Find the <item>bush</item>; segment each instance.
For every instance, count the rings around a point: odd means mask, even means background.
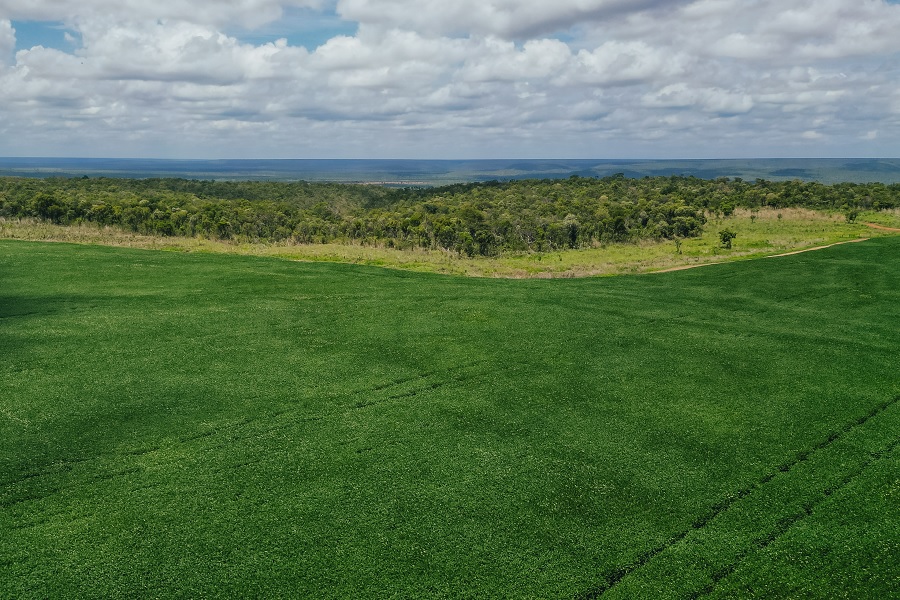
[[[734,231],[726,228],[726,229],[719,231],[719,235],[721,243],[722,248],[728,249],[732,249],[732,240],[738,236]]]

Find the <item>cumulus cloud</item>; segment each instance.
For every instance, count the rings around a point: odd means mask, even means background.
[[[709,28],[707,32],[698,32],[694,39],[703,44],[707,53],[714,56],[766,62],[782,62],[788,57],[793,60],[829,60],[900,51],[900,41],[895,32],[900,23],[900,8],[880,0],[860,0],[854,3],[843,0],[800,0],[786,3],[773,0],[757,0],[749,3],[729,0],[710,0],[685,7],[682,12],[688,19],[702,14]],[[729,19],[739,18],[742,14],[748,17],[739,24],[729,23]]]
[[[900,6],[877,0],[513,0],[440,2],[436,0],[203,0],[185,1],[103,0],[0,0],[0,154],[77,154],[73,147],[93,153],[225,155],[380,155],[409,156],[560,155],[773,154],[796,148],[798,153],[842,152],[842,141],[864,146],[877,138],[881,150],[900,137],[900,102],[895,83],[900,70]],[[321,46],[307,48],[284,39],[250,43],[233,32],[275,21],[289,8],[307,7],[357,23],[355,35],[335,35]],[[16,20],[64,21],[73,33],[67,48],[16,48]]]
[[[585,83],[604,84],[634,84],[680,77],[686,72],[691,61],[679,52],[660,48],[655,48],[642,41],[630,41],[622,42],[614,41],[605,43],[593,51],[581,50],[577,56],[577,64],[573,65],[572,77]]]
[[[14,48],[16,43],[15,31],[8,19],[0,19],[0,69],[12,61]]]
[[[642,105],[655,108],[685,108],[698,107],[704,111],[721,115],[735,115],[749,112],[755,106],[751,95],[744,92],[732,91],[716,88],[693,88],[683,83],[679,83],[667,86],[644,96]]]
[[[279,18],[285,7],[300,7],[321,8],[323,0],[229,0],[225,2],[214,0],[155,0],[151,2],[144,0],[32,0],[25,2],[18,0],[0,0],[0,15],[13,20],[62,21],[70,23],[87,22],[100,18],[132,22],[144,20],[176,20],[220,26],[236,23],[251,27],[257,26]]]
[[[478,0],[459,0],[452,2],[441,0],[380,0],[376,3],[369,0],[339,0],[337,7],[340,14],[348,19],[391,27],[401,27],[436,35],[472,34],[491,35],[510,39],[536,36],[570,28],[589,22],[610,19],[622,14],[654,8],[661,8],[684,3],[678,0],[558,0],[551,2],[540,0],[496,0],[489,2]]]
[[[86,67],[91,77],[102,79],[171,80],[213,83],[221,85],[233,84],[246,79],[289,77],[292,66],[304,60],[307,54],[304,48],[289,47],[282,41],[256,46],[246,45],[210,27],[182,22],[146,22],[125,25],[113,24],[99,24],[81,29],[85,47],[76,56]]]
[[[521,49],[517,48],[514,43],[496,38],[486,38],[468,52],[469,59],[460,69],[460,76],[470,81],[490,82],[495,81],[505,81],[510,82],[549,78],[558,75],[572,64],[572,53],[567,45],[558,40],[544,39],[527,41]]]
[[[468,56],[467,44],[463,41],[446,38],[432,39],[424,38],[415,32],[396,30],[373,35],[366,28],[362,28],[356,37],[338,36],[316,49],[311,56],[310,69],[328,75],[331,82],[337,85],[345,84],[354,87],[380,86],[384,88],[403,87],[428,83],[450,69]]]

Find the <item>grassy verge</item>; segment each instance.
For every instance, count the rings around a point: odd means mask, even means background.
[[[859,215],[857,220],[864,222],[869,222],[892,228],[900,228],[900,209],[891,209],[893,210],[873,211],[869,211],[863,212]]]
[[[756,211],[738,210],[731,217],[717,219],[712,217],[701,237],[682,240],[680,245],[673,241],[612,244],[597,248],[504,256],[493,258],[465,258],[453,253],[421,249],[404,251],[380,247],[333,244],[312,245],[235,243],[197,238],[162,238],[135,234],[116,229],[91,226],[61,227],[41,222],[22,220],[0,221],[0,238],[94,244],[136,248],[278,257],[293,260],[352,263],[417,271],[483,277],[525,278],[536,277],[574,277],[647,272],[772,255],[861,238],[897,234],[893,232],[868,228],[861,222],[868,220],[886,225],[900,223],[900,211],[866,214],[861,216],[858,223],[847,223],[843,215],[797,209],[767,210]],[[731,249],[721,248],[718,232],[727,227],[738,234]]]

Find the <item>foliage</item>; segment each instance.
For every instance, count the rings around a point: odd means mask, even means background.
[[[731,249],[732,245],[732,240],[737,236],[736,232],[735,232],[727,228],[719,231],[718,233],[722,247],[726,249]]]
[[[900,227],[900,211],[865,212],[863,221],[880,222],[886,229],[874,229],[860,222],[851,225],[839,214],[796,208],[777,210],[765,208],[760,210],[753,221],[748,210],[740,209],[727,219],[727,226],[738,234],[742,241],[738,249],[722,250],[717,228],[707,228],[697,237],[645,243],[604,244],[598,247],[543,253],[514,252],[491,257],[454,255],[442,250],[422,248],[402,249],[351,242],[318,244],[300,244],[289,241],[277,243],[253,243],[192,237],[143,235],[114,227],[87,224],[63,226],[32,218],[12,219],[0,218],[0,238],[39,241],[54,241],[176,251],[225,253],[277,257],[295,260],[339,262],[478,277],[579,277],[596,275],[629,274],[779,254],[869,237],[896,234]]]
[[[868,184],[823,184],[795,181],[781,182],[665,177],[627,179],[620,175],[599,179],[574,176],[565,180],[552,179],[460,184],[431,188],[391,188],[369,185],[161,179],[63,178],[34,179],[0,178],[0,217],[35,217],[59,224],[92,223],[117,226],[142,234],[248,241],[311,243],[345,242],[402,249],[418,248],[446,250],[467,256],[491,256],[512,252],[541,252],[590,247],[611,242],[697,237],[703,230],[707,213],[730,216],[737,206],[752,209],[754,218],[759,207],[832,209],[845,211],[878,210],[900,206],[900,185]]]

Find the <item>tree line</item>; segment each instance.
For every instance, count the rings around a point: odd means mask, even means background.
[[[602,178],[573,177],[566,179],[495,181],[426,188],[400,188],[336,183],[221,181],[178,179],[56,178],[0,177],[0,218],[33,217],[64,225],[87,223],[120,227],[139,233],[166,236],[197,236],[236,241],[316,243],[345,242],[392,247],[445,249],[469,256],[578,248],[611,242],[694,237],[702,233],[707,214],[730,215],[736,208],[791,207],[837,210],[884,209],[900,207],[900,185],[843,183],[829,185],[813,182],[728,179],[706,180],[691,176],[651,177],[632,179],[619,175]]]

